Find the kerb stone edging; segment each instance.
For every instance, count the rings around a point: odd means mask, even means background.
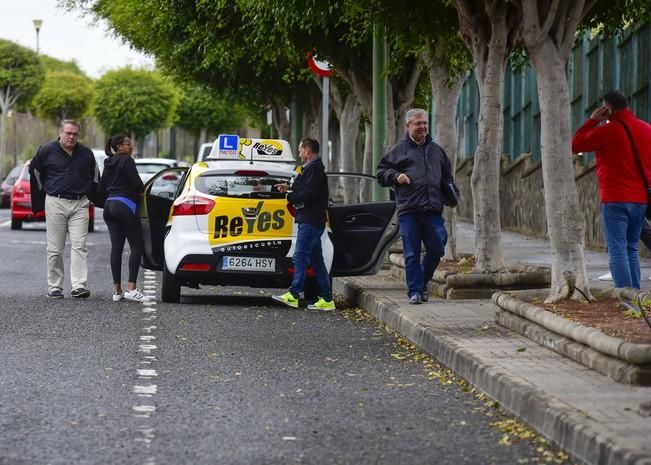
[[[615,337],[609,336],[596,329],[580,325],[556,315],[540,307],[527,303],[508,293],[499,291],[492,295],[492,301],[501,308],[538,324],[544,328],[565,337],[584,344],[602,353],[635,365],[646,365],[651,364],[651,344],[634,344]]]
[[[595,465],[651,465],[651,458],[643,451],[620,447],[621,439],[610,430],[554,397],[545,393],[521,378],[509,374],[487,365],[478,357],[459,345],[453,338],[435,334],[432,330],[401,315],[399,307],[387,299],[381,299],[362,289],[349,279],[338,278],[333,280],[334,290],[341,294],[349,302],[364,309],[410,340],[420,348],[499,403],[508,411],[519,418],[550,440],[586,464]]]

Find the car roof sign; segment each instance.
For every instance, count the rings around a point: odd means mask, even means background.
[[[236,135],[220,135],[217,139],[207,160],[232,160],[255,161],[275,161],[289,163],[296,163],[288,142],[280,139],[267,139],[241,138]]]

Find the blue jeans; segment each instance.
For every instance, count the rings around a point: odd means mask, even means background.
[[[435,213],[407,213],[399,216],[399,223],[403,245],[403,249],[405,264],[405,271],[409,297],[415,294],[421,294],[427,290],[427,284],[431,279],[435,270],[444,254],[447,241],[447,233],[442,215]],[[424,245],[426,252],[422,262],[420,261],[421,241]]]
[[[299,223],[295,249],[292,259],[294,266],[294,276],[289,291],[297,298],[304,288],[306,274],[308,266],[310,263],[316,275],[317,282],[320,292],[320,297],[327,301],[332,301],[332,292],[330,288],[330,281],[328,272],[323,259],[321,243],[321,239],[324,229],[307,223]]]
[[[628,287],[640,289],[640,265],[638,251],[638,244],[647,206],[645,204],[612,202],[614,203],[603,203],[601,208],[604,231],[609,259],[609,266],[613,279],[615,288]]]

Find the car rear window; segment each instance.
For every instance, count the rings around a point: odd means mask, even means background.
[[[27,181],[31,180],[30,179],[30,175],[28,167],[25,167],[24,171],[23,169],[22,178],[20,179]]]
[[[285,198],[284,194],[280,192],[274,187],[276,184],[289,183],[289,177],[246,175],[200,175],[195,182],[196,189],[200,192],[214,196],[248,198]]]

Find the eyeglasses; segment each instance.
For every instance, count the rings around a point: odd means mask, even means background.
[[[79,136],[79,132],[63,132],[64,135],[70,137],[77,137]]]

